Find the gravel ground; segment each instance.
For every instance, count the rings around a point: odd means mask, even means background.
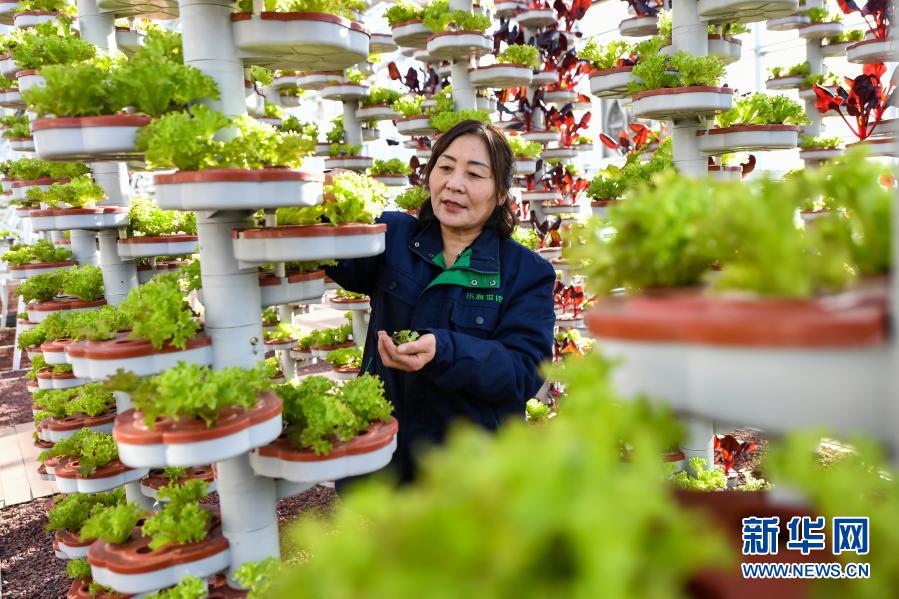
[[[31,409],[32,403],[31,395],[25,387],[26,380],[23,376],[21,371],[16,378],[0,378],[0,429],[33,420]]]

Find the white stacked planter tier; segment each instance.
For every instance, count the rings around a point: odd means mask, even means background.
[[[609,208],[619,203],[622,200],[593,200],[591,203],[591,211],[593,215],[603,218],[607,217]]]
[[[202,171],[190,171],[154,176],[157,191],[156,200],[160,208],[179,210],[255,210],[267,208],[302,206],[311,206],[319,203],[323,186],[323,178],[321,174],[278,168],[269,168],[256,170],[232,169],[213,169]]]
[[[633,66],[624,66],[611,69],[593,72],[589,78],[589,82],[591,94],[599,98],[608,99],[616,99],[629,97],[628,86],[633,80],[632,72]]]
[[[8,141],[12,150],[20,152],[35,152],[35,146],[34,137],[26,137],[24,138],[7,138]]]
[[[715,24],[726,23],[748,23],[788,16],[796,12],[799,6],[799,0],[698,0],[698,14],[701,19]]]
[[[14,279],[26,279],[30,277],[58,270],[68,270],[78,265],[77,261],[63,261],[59,262],[51,262],[9,266],[10,273],[10,277]]]
[[[848,61],[853,63],[862,64],[881,63],[895,61],[899,58],[899,45],[894,39],[888,38],[886,39],[869,39],[854,43],[847,48],[846,55]]]
[[[473,68],[469,69],[470,82],[477,88],[492,88],[505,89],[530,85],[534,73],[528,65],[497,63],[492,65]]]
[[[537,162],[540,158],[515,158],[515,173],[518,175],[530,175],[536,173]]]
[[[177,0],[155,0],[148,2],[141,0],[97,0],[97,6],[100,11],[119,18],[128,17],[138,17],[151,20],[165,20],[174,19],[179,16],[179,9]]]
[[[115,35],[117,48],[130,55],[137,51],[141,47],[143,39],[143,34],[127,27],[116,27]]]
[[[0,24],[8,26],[12,26],[13,22],[14,11],[19,7],[19,0],[4,0],[0,2]]]
[[[432,35],[427,42],[427,53],[440,60],[457,60],[482,56],[492,52],[493,48],[492,38],[479,31],[448,31]]]
[[[342,71],[318,71],[297,74],[295,80],[295,86],[301,89],[311,91],[320,90],[329,85],[344,82],[344,76]]]
[[[544,102],[550,104],[563,105],[576,102],[578,98],[577,91],[571,90],[560,89],[558,90],[545,91],[544,96]]]
[[[767,89],[772,90],[779,90],[798,89],[805,81],[805,76],[784,76],[782,77],[777,77],[766,80],[765,84]]]
[[[126,333],[119,333],[116,339],[109,341],[80,341],[69,345],[66,349],[68,360],[77,376],[93,380],[104,380],[121,368],[135,372],[139,376],[150,376],[174,367],[180,362],[203,366],[211,364],[212,358],[211,339],[202,336],[188,340],[184,350],[167,344],[157,351],[148,341],[141,339],[129,339]]]
[[[366,156],[338,156],[334,157],[329,157],[325,159],[325,169],[345,169],[357,171],[364,171],[373,166],[374,162],[373,158]]]
[[[24,92],[32,88],[45,86],[45,81],[43,76],[37,74],[36,70],[23,70],[16,73],[16,78],[20,92]]]
[[[117,240],[118,254],[121,259],[130,259],[159,256],[193,254],[197,251],[198,239],[197,235],[165,235],[163,236],[151,236],[135,237]]]
[[[548,71],[541,71],[533,73],[531,85],[535,87],[539,87],[558,83],[560,79],[559,73],[553,69]]]
[[[116,207],[102,207],[98,206],[90,208],[77,208],[32,210],[29,214],[33,230],[38,231],[63,231],[75,229],[88,230],[99,230],[124,227],[128,221],[128,209]]]
[[[27,197],[28,190],[35,187],[42,190],[47,190],[54,183],[67,183],[69,179],[53,179],[49,177],[45,178],[30,180],[21,180],[12,182],[11,187],[12,195],[13,199],[20,200],[25,200]]]
[[[113,435],[119,447],[119,455],[123,463],[138,467],[198,466],[228,459],[270,442],[280,435],[282,430],[281,399],[273,392],[264,392],[252,408],[231,407],[221,410],[216,423],[210,427],[201,419],[175,421],[168,418],[158,418],[151,430],[145,423],[143,414],[133,409],[126,410],[117,416]]]
[[[260,275],[259,280],[262,307],[266,308],[270,306],[281,305],[298,302],[302,303],[320,299],[325,290],[324,281],[325,276],[324,271],[319,270],[306,273],[288,273],[283,278],[270,273]]]
[[[387,53],[397,50],[398,46],[393,38],[392,34],[378,33],[372,33],[370,37],[370,41],[369,45],[370,49],[370,53],[374,54]]]
[[[437,133],[437,129],[433,128],[429,123],[430,119],[430,115],[421,115],[419,116],[405,117],[394,120],[398,132],[405,135],[417,137],[420,136],[429,136]]]
[[[747,152],[791,149],[797,147],[800,127],[792,125],[745,125],[725,128],[718,128],[697,131],[699,148],[702,153],[709,155],[717,155],[743,151]]]
[[[866,148],[870,156],[881,157],[895,157],[899,156],[899,147],[894,137],[874,137],[861,141],[845,145],[847,149],[855,147],[862,147]]]
[[[319,13],[288,13],[264,12],[260,14],[234,13],[231,17],[235,45],[247,61],[285,70],[335,70],[348,68],[367,59],[369,52],[369,33],[359,24],[335,15]]]
[[[731,182],[740,181],[742,178],[742,166],[722,166],[714,165],[708,167],[707,171],[710,178],[715,181]]]
[[[9,78],[15,78],[16,73],[22,69],[15,61],[12,57],[11,53],[0,55],[0,75]]]
[[[15,88],[11,88],[0,90],[0,107],[11,109],[17,109],[24,108],[25,104],[21,97],[20,90]]]
[[[366,85],[347,82],[343,83],[329,84],[321,89],[321,97],[328,100],[339,101],[355,101],[360,99],[369,95],[369,89]]]
[[[576,157],[578,153],[577,147],[561,147],[544,149],[541,154],[541,158],[545,160],[566,159],[570,159]]]
[[[250,264],[261,264],[302,260],[307,261],[368,257],[384,252],[386,224],[351,224],[334,226],[333,225],[312,225],[288,226],[250,229],[236,229],[232,231],[234,254],[238,261]]]
[[[392,28],[392,37],[396,44],[405,48],[421,48],[426,45],[433,31],[423,25],[421,20],[414,20],[398,24]]]
[[[47,160],[74,161],[118,161],[142,158],[142,153],[137,151],[135,143],[138,130],[150,122],[150,117],[127,115],[113,115],[109,116],[62,118],[41,118],[31,122],[31,128],[35,141],[35,150],[39,158]]]
[[[688,118],[700,115],[711,115],[728,110],[732,107],[733,95],[733,88],[702,86],[685,87],[651,90],[638,93],[633,98],[633,110],[636,117],[658,120],[665,120],[675,118]]]
[[[35,10],[33,11],[23,11],[14,15],[13,20],[14,27],[19,29],[30,28],[43,23],[55,22],[62,18],[68,18],[57,12],[39,11]]]
[[[250,454],[250,463],[257,474],[302,483],[313,483],[344,478],[372,472],[384,467],[388,464],[396,448],[397,421],[393,417],[388,423],[378,422],[371,425],[367,431],[348,441],[335,443],[330,453],[320,456],[309,450],[299,450],[292,448],[285,438],[280,438],[271,444],[255,450]]]
[[[550,9],[529,9],[519,12],[515,18],[519,25],[524,28],[533,29],[556,24],[556,17],[554,11]]]
[[[805,25],[798,29],[798,33],[801,38],[812,40],[818,40],[823,38],[839,36],[843,31],[843,24],[840,22],[824,22]]]
[[[49,315],[57,312],[80,311],[95,310],[107,304],[105,300],[84,301],[73,299],[63,299],[44,302],[27,304],[26,308],[31,322],[39,323],[46,319]]]
[[[356,116],[360,121],[367,122],[371,121],[392,120],[396,119],[400,117],[399,113],[393,110],[390,105],[382,104],[377,105],[362,106],[356,110]]]
[[[81,477],[78,473],[78,460],[63,460],[54,468],[54,474],[58,488],[63,493],[95,493],[109,491],[131,482],[137,481],[148,473],[148,469],[144,468],[133,469],[127,467],[117,460],[97,469],[95,473],[89,477]]]
[[[389,187],[404,187],[409,184],[408,176],[403,174],[384,174],[380,175],[373,175],[372,178]]]
[[[637,16],[622,20],[618,25],[618,29],[621,36],[626,37],[644,37],[656,35],[658,32],[657,19],[657,15],[648,15],[644,16]]]
[[[559,142],[561,138],[559,131],[545,130],[533,130],[522,133],[522,137],[528,141],[537,142],[543,144],[555,142]]]
[[[820,48],[821,54],[824,58],[836,57],[846,55],[848,49],[854,42],[840,42],[836,43],[822,44]]]
[[[788,31],[801,28],[801,27],[810,23],[810,18],[807,16],[799,14],[792,14],[786,16],[773,19],[769,19],[766,23],[766,29],[773,31]]]
[[[742,46],[741,40],[731,37],[723,37],[719,35],[709,35],[707,39],[709,55],[719,59],[725,64],[731,64],[737,61],[741,58]],[[674,46],[670,43],[660,49],[660,54],[670,55],[674,54]]]

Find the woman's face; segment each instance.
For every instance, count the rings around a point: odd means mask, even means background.
[[[488,148],[485,142],[477,135],[462,135],[454,140],[436,161],[429,177],[429,188],[433,212],[441,225],[460,233],[480,233],[497,205],[496,190]]]

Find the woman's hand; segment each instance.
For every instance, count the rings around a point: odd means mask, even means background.
[[[422,336],[416,340],[396,346],[389,335],[381,329],[378,333],[378,350],[383,364],[388,367],[408,372],[414,372],[420,370],[434,358],[436,351],[436,339],[434,335],[429,333]]]

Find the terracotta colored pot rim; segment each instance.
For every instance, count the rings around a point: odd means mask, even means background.
[[[398,118],[394,120],[398,122],[401,121],[408,121],[424,119],[426,120],[430,120],[430,115],[416,115],[414,116]]]
[[[30,180],[18,180],[11,182],[11,187],[14,188],[28,187],[40,185],[48,185],[54,183],[66,183],[70,181],[68,178],[56,179],[49,177],[41,177],[41,178]]]
[[[52,16],[56,17],[63,16],[62,13],[55,11],[39,11],[36,10],[32,11],[23,11],[16,13],[16,16],[26,15],[33,16]]]
[[[600,207],[617,204],[623,200],[615,199],[610,200],[595,200],[591,201],[591,207]]]
[[[588,75],[591,77],[603,76],[623,72],[628,72],[632,71],[634,65],[625,65],[627,66],[615,67],[610,69],[598,70],[593,71]]]
[[[15,76],[17,79],[24,76],[34,75],[38,74],[36,69],[28,69],[26,70],[21,70],[16,72]]]
[[[180,267],[188,262],[182,261],[180,262],[162,262],[156,264],[156,270],[171,270],[180,268]],[[154,270],[151,265],[137,265],[137,272],[142,272]]]
[[[847,50],[862,46],[867,45],[878,43],[884,43],[889,42],[889,39],[874,38],[874,39],[863,40],[858,42],[856,42],[848,47]]]
[[[277,21],[313,21],[326,22],[352,29],[364,33],[368,36],[368,31],[360,24],[340,16],[328,13],[308,12],[272,12],[264,11],[258,14],[260,20]],[[230,17],[232,22],[251,20],[253,16],[253,13],[241,12],[236,13],[232,13]]]
[[[173,420],[169,418],[159,418],[152,430],[144,426],[143,413],[132,408],[117,416],[113,436],[117,442],[138,446],[176,443],[177,444],[191,443],[222,438],[271,419],[282,413],[281,399],[271,390],[258,395],[257,403],[249,409],[233,406],[220,410],[217,423],[209,428],[202,419],[185,419]]]
[[[369,302],[371,298],[333,298],[329,301],[332,303],[362,303]]]
[[[116,416],[114,407],[107,412],[94,416],[90,416],[86,414],[71,416],[61,419],[49,418],[43,421],[43,425],[49,430],[60,431],[79,430],[82,428],[96,426],[113,422]]]
[[[371,452],[389,445],[397,433],[398,424],[395,418],[391,418],[389,422],[383,422],[379,421],[372,424],[367,431],[348,441],[335,443],[328,454],[320,456],[309,450],[295,449],[282,437],[258,450],[259,455],[265,457],[272,457],[291,462],[318,462],[342,457],[362,454]]]
[[[81,541],[79,533],[74,533],[66,529],[64,529],[55,531],[54,537],[55,541],[59,542],[72,547],[84,547],[92,544],[93,540]]]
[[[386,174],[373,175],[372,177],[376,179],[384,178],[407,177],[408,175],[409,174],[401,173],[384,173]]]
[[[43,342],[40,346],[40,351],[54,353],[64,352],[67,346],[71,345],[74,341],[70,338],[61,338],[59,339],[50,340]]]
[[[209,467],[190,467],[184,475],[180,476],[177,480],[178,484],[182,484],[187,481],[196,479],[203,480],[210,483],[215,480],[213,468]],[[164,475],[162,469],[151,470],[149,475],[140,481],[142,486],[157,490],[160,488],[169,484],[169,479]]]
[[[748,300],[719,299],[694,294],[669,297],[640,297],[612,300],[600,300],[595,308],[588,313],[588,325],[592,333],[606,338],[653,342],[676,342],[712,345],[781,348],[792,347],[822,348],[871,346],[883,344],[886,338],[886,319],[883,306],[855,306],[847,309],[833,310],[816,300],[788,300],[782,299]]]
[[[373,158],[369,156],[356,155],[354,156],[347,155],[345,156],[336,156],[332,157],[330,156],[325,158],[325,162],[331,161],[346,160],[373,160]]]
[[[372,104],[370,105],[364,105],[360,106],[359,110],[363,110],[373,108],[391,108],[391,105],[387,104]]]
[[[81,117],[63,117],[41,118],[37,119],[31,123],[31,132],[50,129],[65,128],[113,127],[141,127],[150,123],[152,119],[146,116],[136,115],[118,115],[112,115]]]
[[[297,283],[320,279],[324,279],[325,275],[324,270],[315,270],[308,272],[286,272],[286,278],[288,283]],[[273,273],[261,273],[259,277],[259,286],[276,286],[281,284],[282,278],[277,276]]]
[[[627,19],[622,20],[622,22],[634,21],[643,20],[651,20],[656,21],[657,19],[656,15],[641,15],[643,16],[638,15],[638,16],[631,17]]]
[[[95,307],[106,305],[106,300],[102,299],[89,301],[85,301],[74,299],[64,299],[62,300],[54,300],[27,305],[26,310],[30,312],[55,311],[70,309],[86,308]]]
[[[61,478],[71,479],[92,480],[105,478],[117,475],[133,469],[131,469],[116,458],[104,466],[98,467],[95,473],[88,477],[83,477],[79,475],[77,466],[78,460],[69,458],[61,461],[55,466],[54,475]]]
[[[324,237],[371,234],[386,232],[386,224],[352,224],[336,225],[316,224],[312,225],[290,225],[264,228],[242,229],[232,229],[232,239],[262,239],[304,237]]]
[[[413,24],[422,24],[423,26],[423,21],[420,19],[412,19],[414,20],[410,20],[399,23],[393,26],[392,29],[394,29],[405,26]]]
[[[301,79],[305,77],[325,75],[332,75],[340,77],[344,77],[342,71],[313,71],[309,72],[299,73],[294,76]]]
[[[155,175],[154,180],[155,184],[160,185],[186,183],[217,182],[260,182],[283,181],[302,181],[317,182],[325,180],[321,174],[294,170],[282,167],[271,167],[256,170],[240,169],[212,169],[197,171],[183,171],[170,174]]]
[[[78,215],[107,214],[119,214],[128,212],[127,208],[105,206],[99,206],[91,208],[78,208],[56,209],[51,209],[33,210],[29,212],[32,217],[61,216]]]
[[[352,341],[347,341],[347,342],[329,345],[325,345],[313,344],[310,349],[316,349],[320,351],[332,351],[336,349],[341,349],[345,348],[354,347],[355,343]]]
[[[69,352],[72,356],[98,360],[112,360],[132,358],[185,351],[207,346],[211,344],[211,338],[200,335],[187,340],[184,351],[167,343],[160,349],[155,349],[149,341],[144,339],[127,339],[127,333],[121,333],[117,339],[106,341],[80,341],[70,346]]]
[[[787,76],[772,77],[767,79],[766,81],[775,81],[787,79],[801,79],[805,80],[803,76],[793,75],[785,75]]]
[[[183,242],[198,241],[198,235],[178,234],[171,234],[173,235],[149,236],[141,236],[122,239],[123,238],[118,238],[117,243],[131,245],[150,243],[179,242]]]
[[[847,144],[846,143],[846,147],[863,147],[869,145],[886,144],[895,143],[895,138],[891,137],[882,138],[881,136],[877,138],[864,140]]]
[[[526,69],[530,71],[530,66],[516,63],[496,63],[491,65],[476,67],[469,67],[468,70],[469,73],[476,71],[484,71],[492,69],[506,67],[522,69]]]
[[[340,367],[336,368],[332,368],[333,371],[344,374],[357,373],[361,372],[361,368],[357,367]]]
[[[15,138],[6,138],[10,141],[33,141],[33,137],[17,137]],[[19,91],[17,90],[5,90],[8,91]],[[32,125],[32,129],[33,131],[33,127]]]
[[[706,130],[702,130],[695,132],[698,137],[706,134],[713,135],[742,132],[751,132],[755,131],[760,132],[789,131],[799,132],[801,127],[793,125],[748,125],[740,125],[724,128],[714,128]]]
[[[709,92],[733,95],[735,88],[708,86],[687,86],[675,88],[665,88],[643,91],[633,96],[633,100],[637,100],[646,97],[664,95],[674,95],[690,93]]]
[[[58,262],[50,262],[36,263],[14,266],[9,266],[9,269],[14,271],[17,270],[40,269],[49,269],[70,266],[74,266],[78,264],[77,261],[62,261]]]
[[[712,165],[714,166],[709,166],[707,170],[710,172],[732,172],[743,171],[741,166],[723,166]]]

